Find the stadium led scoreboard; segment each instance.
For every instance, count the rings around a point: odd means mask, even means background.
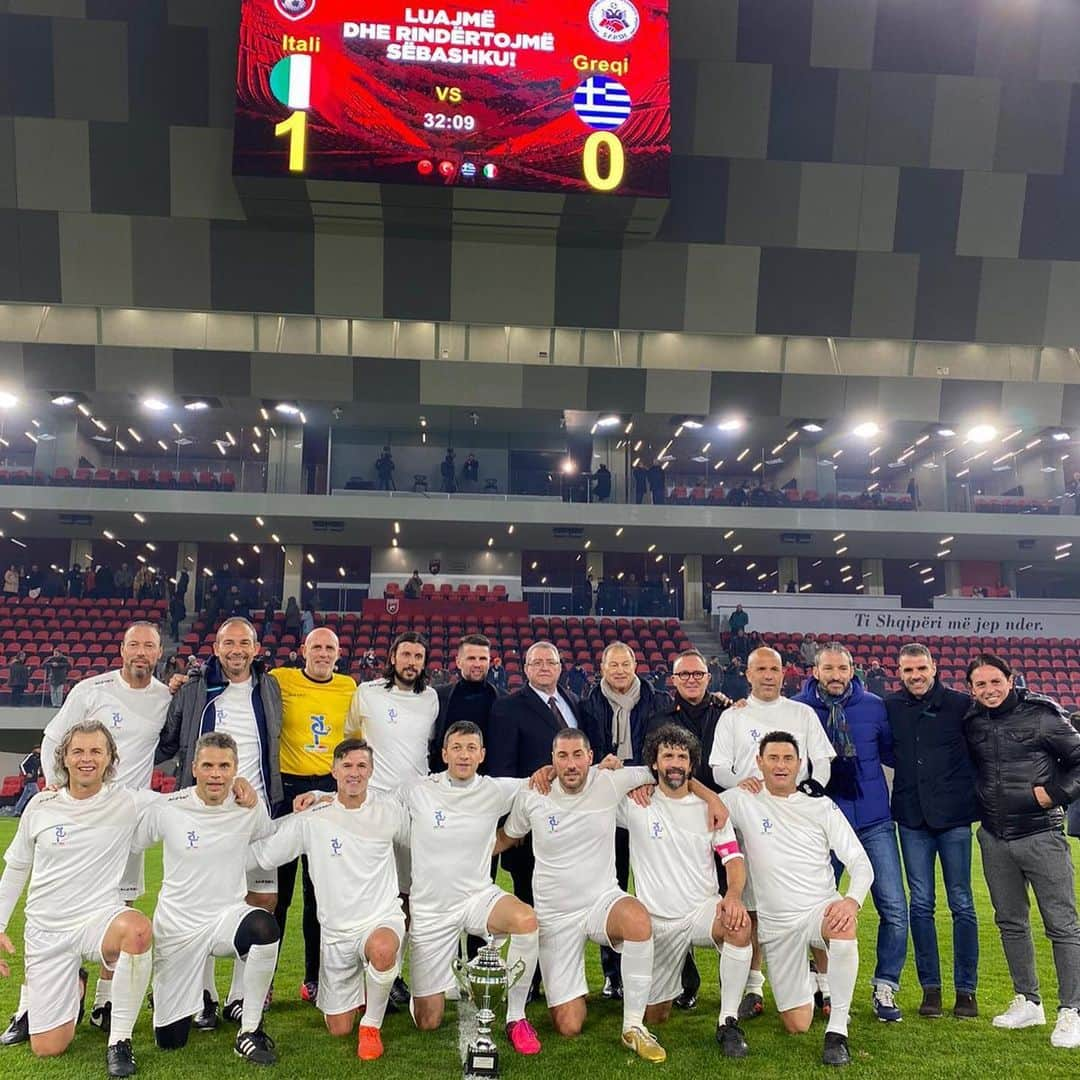
[[[668,0],[518,0],[415,6],[396,0],[242,0],[235,119],[234,173],[239,176],[288,177],[496,190],[668,197],[671,129]]]

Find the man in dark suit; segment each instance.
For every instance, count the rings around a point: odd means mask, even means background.
[[[559,730],[579,727],[580,712],[577,697],[558,686],[563,667],[558,651],[551,641],[539,641],[529,648],[523,660],[527,686],[495,701],[491,711],[487,733],[486,772],[492,776],[529,777],[542,766],[551,764],[553,739]],[[532,884],[534,861],[531,838],[527,836],[520,845],[504,851],[501,856],[503,866],[512,876],[514,896],[531,906],[533,902]]]
[[[456,658],[459,678],[454,682],[438,687],[439,711],[429,753],[429,768],[432,773],[442,772],[445,768],[441,753],[446,732],[453,723],[464,720],[474,723],[481,729],[486,744],[488,736],[488,726],[492,708],[501,694],[496,684],[488,678],[491,661],[491,642],[482,634],[470,634],[461,638]],[[481,771],[488,772],[482,765]]]

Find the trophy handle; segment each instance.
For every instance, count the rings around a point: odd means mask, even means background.
[[[461,990],[468,1001],[475,1004],[471,983],[468,977],[467,965],[458,957],[455,957],[451,964],[451,968]]]
[[[519,959],[513,966],[507,969],[506,980],[506,989],[508,990],[514,986],[520,980],[524,973],[526,965],[524,960]]]

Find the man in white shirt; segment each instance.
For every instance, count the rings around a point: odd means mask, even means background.
[[[121,882],[141,807],[156,797],[149,790],[135,791],[114,781],[118,759],[116,744],[107,724],[95,719],[75,722],[62,734],[50,771],[60,789],[42,792],[31,801],[5,854],[5,869],[0,882],[0,930],[5,931],[27,879],[30,883],[25,909],[25,981],[31,1049],[38,1058],[62,1054],[73,1041],[80,1004],[79,963],[92,959],[116,976],[106,1061],[108,1076],[131,1076],[137,1071],[130,1037],[151,976],[151,924],[145,915],[126,906],[121,896]],[[6,932],[0,932],[0,950],[12,955],[15,950]],[[0,960],[0,975],[9,976],[8,965]]]
[[[717,723],[709,759],[717,785],[724,790],[743,785],[754,794],[762,788],[761,772],[757,761],[759,740],[769,731],[784,730],[793,733],[805,751],[798,780],[802,782],[811,772],[814,780],[824,787],[828,782],[835,752],[817,716],[810,706],[782,697],[783,666],[780,654],[772,648],[763,647],[753,651],[747,660],[746,676],[752,690],[746,702],[726,710]],[[755,931],[753,938],[754,955],[743,1001],[739,1010],[739,1019],[746,1020],[762,1014],[764,1007],[761,951]],[[752,877],[754,867],[751,859],[743,900],[753,918],[756,911]],[[828,994],[827,979],[823,975],[819,983],[823,996]]]
[[[624,767],[613,757],[602,764],[615,768],[593,769],[589,738],[579,729],[565,728],[556,733],[551,754],[555,781],[547,794],[531,789],[520,791],[498,838],[503,845],[532,833],[535,859],[534,885],[535,905],[540,925],[539,962],[554,1030],[565,1036],[579,1035],[586,1017],[585,943],[589,940],[621,950],[624,988],[622,1046],[655,1063],[666,1059],[666,1053],[643,1023],[652,980],[653,950],[651,923],[645,905],[618,888],[615,869],[615,827],[618,806],[631,789],[654,782],[651,771],[642,767]],[[720,825],[727,821],[721,807],[715,811]],[[714,803],[718,801],[710,791],[704,794]]]
[[[542,1046],[525,1016],[526,1001],[538,959],[538,928],[534,910],[490,881],[490,859],[499,818],[508,813],[515,797],[527,782],[515,778],[479,776],[477,771],[485,755],[482,730],[470,721],[456,721],[447,729],[441,754],[447,770],[410,784],[401,793],[411,817],[411,847],[414,871],[411,896],[410,959],[414,1020],[420,1030],[434,1030],[442,1021],[446,992],[455,986],[450,964],[457,953],[462,931],[479,937],[510,934],[507,963],[512,969],[520,959],[524,964],[523,974],[507,994],[507,1037],[517,1053],[537,1054]]]
[[[45,729],[42,744],[42,758],[46,781],[50,785],[57,783],[56,751],[67,731],[75,724],[93,719],[104,723],[116,743],[118,753],[116,782],[132,790],[148,790],[151,780],[160,737],[172,698],[167,687],[152,675],[162,655],[160,632],[156,625],[142,620],[127,626],[120,648],[121,668],[80,681],[71,689],[64,704]],[[111,1019],[112,972],[103,966],[98,974],[90,1024],[108,1032]],[[124,902],[133,903],[144,891],[143,854],[131,852],[120,889]],[[18,1013],[25,1012],[21,998]]]
[[[278,820],[275,834],[252,845],[254,861],[268,870],[306,853],[316,893],[318,916],[322,928],[320,974],[316,1003],[332,1036],[350,1035],[359,1007],[366,1006],[358,1034],[358,1057],[370,1061],[382,1056],[381,1028],[394,979],[400,969],[401,946],[405,935],[405,918],[398,894],[394,848],[408,843],[409,817],[399,800],[368,790],[375,760],[373,750],[364,740],[347,738],[334,748],[332,771],[338,789],[335,799]]]
[[[857,916],[874,878],[870,861],[843,813],[814,782],[798,785],[803,764],[796,737],[786,731],[767,732],[760,741],[757,765],[764,778],[762,788],[755,793],[738,786],[722,794],[754,872],[759,934],[769,968],[777,1009],[788,1033],[806,1033],[814,1016],[814,988],[806,957],[808,947],[827,948],[832,986],[832,1005],[825,1036],[822,1060],[827,1066],[850,1063],[847,1035],[850,1005],[858,974]],[[848,895],[838,894],[830,856],[833,851],[849,871]]]
[[[274,832],[265,803],[252,792],[249,807],[239,805],[231,792],[238,775],[238,747],[232,736],[220,731],[210,731],[197,741],[190,768],[196,785],[159,798],[142,813],[133,845],[139,851],[163,840],[163,877],[153,921],[156,950],[153,979],[155,1041],[161,1050],[179,1049],[187,1044],[193,1015],[204,1007],[204,973],[207,957],[224,956],[243,961],[242,1014],[234,1048],[247,1061],[262,1065],[274,1064],[273,1043],[261,1028],[263,1004],[274,975],[280,931],[271,912],[247,902],[246,862],[250,843]]]
[[[751,921],[741,899],[745,878],[745,862],[730,822],[719,830],[708,830],[704,802],[690,792],[689,783],[700,765],[701,746],[694,734],[680,725],[668,724],[654,729],[646,738],[642,758],[659,783],[647,806],[625,799],[619,808],[620,819],[629,832],[631,865],[637,896],[649,911],[653,926],[654,964],[646,1023],[662,1023],[669,1018],[674,1000],[682,990],[682,970],[688,952],[694,947],[711,947],[720,951],[721,1001],[715,1036],[726,1058],[743,1058],[749,1051],[736,1019],[751,961]],[[726,871],[726,892],[719,893],[715,856],[719,858]]]
[[[391,644],[383,678],[357,686],[346,720],[345,733],[347,738],[362,733],[377,757],[370,783],[373,791],[383,794],[397,793],[404,785],[428,775],[429,753],[439,711],[439,700],[435,690],[426,684],[427,643],[419,633],[409,631],[398,635]],[[408,921],[411,880],[411,861],[409,848],[406,842],[395,849],[399,889]],[[403,979],[397,978],[391,1004],[396,1008],[408,1003],[409,990]]]

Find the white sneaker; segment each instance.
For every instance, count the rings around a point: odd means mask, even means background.
[[[1062,1048],[1075,1048],[1080,1047],[1080,1012],[1074,1008],[1061,1008],[1058,1013],[1057,1021],[1050,1040],[1053,1047]]]
[[[1045,1025],[1046,1021],[1043,1005],[1033,1003],[1022,995],[1016,995],[1005,1012],[994,1017],[992,1021],[994,1027],[1013,1030]]]

